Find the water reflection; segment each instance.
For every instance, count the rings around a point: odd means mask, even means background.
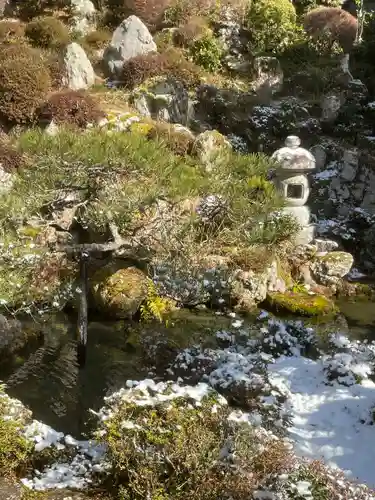
[[[84,369],[79,369],[77,358],[76,328],[74,323],[66,323],[50,325],[45,333],[44,343],[26,358],[22,365],[15,369],[12,374],[6,377],[0,372],[0,379],[6,382],[8,395],[19,399],[32,410],[35,418],[65,433],[69,433],[78,438],[82,437],[90,430],[90,422],[87,422],[90,408],[99,409],[103,403],[103,398],[108,392],[123,386],[127,379],[143,377],[136,355],[127,352],[125,332],[109,324],[91,323],[88,332],[87,361]]]

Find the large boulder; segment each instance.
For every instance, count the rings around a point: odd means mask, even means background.
[[[64,73],[62,81],[63,85],[73,90],[77,90],[86,89],[92,86],[95,82],[95,74],[92,65],[83,48],[77,43],[73,42],[66,47],[64,57]]]
[[[135,267],[130,267],[117,269],[111,265],[109,265],[97,271],[92,278],[90,287],[94,305],[103,313],[115,318],[126,318],[130,319],[136,313],[147,296],[147,277],[141,270]]]
[[[152,37],[148,29],[142,21],[137,17],[133,15],[123,21],[114,32],[110,44],[106,50],[103,57],[110,74],[115,77],[120,73],[124,62],[134,57],[157,51],[157,46]]]
[[[71,0],[71,4],[73,13],[72,20],[72,27],[74,30],[82,35],[85,35],[96,29],[96,10],[94,5],[91,0]]]

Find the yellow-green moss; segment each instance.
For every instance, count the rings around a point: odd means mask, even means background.
[[[133,133],[139,134],[143,136],[148,136],[149,133],[154,129],[154,125],[151,123],[137,122],[135,122],[130,125],[129,130],[132,134]]]
[[[3,393],[0,385],[0,477],[11,477],[23,472],[28,464],[33,450],[33,444],[22,436],[22,424],[21,419],[8,419],[7,417],[11,411],[7,397]]]
[[[272,293],[269,293],[266,300],[267,304],[271,309],[281,313],[291,313],[300,316],[313,316],[334,315],[340,311],[331,300],[321,295],[311,295],[301,292],[293,293],[295,292],[289,292],[281,293],[276,292]]]

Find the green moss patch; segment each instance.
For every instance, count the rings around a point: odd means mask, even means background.
[[[331,300],[321,295],[311,295],[301,292],[286,292],[284,293],[268,293],[266,300],[266,305],[272,310],[278,313],[291,313],[300,316],[320,316],[329,315],[331,316],[336,314],[340,311]]]

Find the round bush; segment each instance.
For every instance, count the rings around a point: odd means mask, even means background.
[[[68,43],[70,39],[69,30],[61,21],[53,17],[41,17],[27,24],[25,32],[26,37],[27,37],[32,45],[44,48],[48,48],[62,46]]]
[[[45,99],[48,92],[51,86],[51,81],[49,73],[39,53],[22,44],[4,44],[0,46],[0,117],[5,121],[12,123],[26,123],[34,119],[36,110]]]
[[[40,119],[48,121],[52,120],[57,124],[65,124],[77,126],[81,128],[85,127],[90,123],[95,123],[105,115],[99,108],[96,102],[85,91],[64,90],[53,94],[43,106],[39,109],[39,115]]]
[[[107,22],[112,25],[116,26],[129,16],[134,15],[140,18],[150,30],[155,30],[163,24],[164,14],[172,0],[105,0],[105,7],[107,8],[108,16]]]
[[[175,43],[183,47],[189,47],[195,42],[205,36],[209,30],[207,20],[199,16],[195,16],[186,23],[181,25],[174,34],[174,39]]]
[[[336,7],[340,6],[342,0],[293,0],[294,5],[298,16],[302,15],[313,9],[314,9],[320,6],[332,7]]]
[[[293,37],[296,21],[296,12],[294,7],[290,0],[258,0],[251,3],[246,18],[246,24],[251,33],[251,48],[255,53],[264,52],[271,52],[280,51],[289,44]]]
[[[185,59],[182,53],[175,49],[170,48],[162,54],[156,53],[151,53],[134,57],[124,63],[122,74],[122,80],[125,88],[132,89],[144,82],[146,80],[157,76],[172,77],[182,82],[188,87],[196,85],[200,82],[200,70],[195,64]]]
[[[202,66],[206,70],[210,72],[216,72],[221,68],[223,55],[224,55],[224,48],[220,41],[211,34],[208,33],[194,41],[190,48],[190,53],[195,64]]]

